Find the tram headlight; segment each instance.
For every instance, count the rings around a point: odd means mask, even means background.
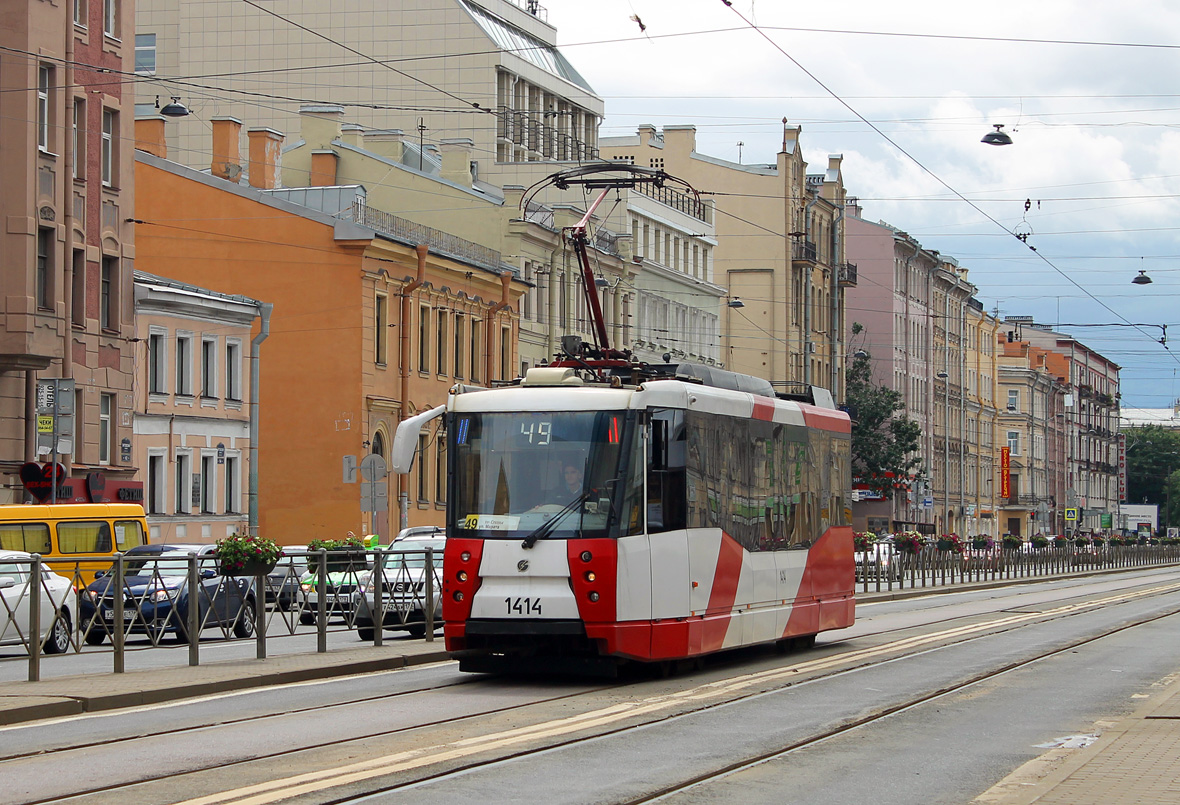
[[[460,556],[461,560],[464,562],[470,561],[471,557],[471,553],[468,551],[463,551]]]
[[[587,571],[584,577],[587,582],[594,582],[596,579],[596,574],[592,571]]]
[[[582,561],[587,563],[591,561],[592,557],[592,553],[588,551],[584,551],[580,554],[580,558]]]
[[[597,602],[600,598],[599,594],[595,591],[591,591],[588,597],[591,602]]]
[[[457,573],[456,577],[459,582],[466,582],[468,579],[468,575],[466,571],[461,570]]]
[[[453,595],[453,599],[457,602],[462,602],[464,599],[464,595],[462,591],[455,591]]]

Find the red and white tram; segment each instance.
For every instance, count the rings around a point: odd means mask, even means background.
[[[594,324],[596,346],[567,335],[554,365],[531,369],[511,386],[489,389],[455,386],[445,405],[401,422],[393,444],[394,471],[408,472],[423,424],[445,413],[448,465],[447,525],[442,610],[447,650],[460,652],[462,670],[489,671],[534,668],[612,671],[624,660],[674,662],[742,646],[781,641],[809,644],[820,631],[851,626],[854,619],[854,556],[850,516],[850,421],[823,390],[813,389],[806,403],[777,394],[766,380],[694,364],[649,366],[635,362],[629,352],[610,348],[588,255],[587,228],[595,209],[613,188],[678,180],[654,169],[614,164],[570,168],[536,185],[601,187],[601,193],[569,235],[582,267],[583,287]]]
[[[786,640],[807,643],[820,631],[850,626],[854,618],[854,559],[849,507],[849,417],[836,409],[777,398],[767,382],[702,366],[679,365],[678,374],[631,384],[586,382],[574,368],[533,368],[515,387],[453,390],[445,407],[450,475],[442,609],[447,649],[461,654],[463,670],[502,670],[528,664],[554,668],[608,670],[621,660],[658,661],[687,659],[735,647]],[[396,441],[412,445],[426,415],[405,421]],[[755,393],[736,389],[764,383]]]

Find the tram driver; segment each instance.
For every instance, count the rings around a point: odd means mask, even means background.
[[[571,464],[565,464],[563,472],[564,482],[566,490],[571,499],[580,496],[583,492],[583,473],[581,469]]]

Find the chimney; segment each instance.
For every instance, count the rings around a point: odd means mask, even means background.
[[[334,105],[304,105],[299,108],[300,120],[300,136],[306,145],[313,149],[329,149],[333,141],[341,137],[344,113],[343,107]]]
[[[695,152],[696,139],[696,129],[694,125],[665,125],[663,129],[663,137],[666,148],[687,155]]]
[[[474,147],[473,141],[469,138],[441,139],[441,178],[467,188],[471,188],[473,180],[471,166]]]
[[[401,162],[404,156],[403,130],[397,129],[387,129],[385,130],[372,130],[365,132],[363,137],[364,149],[372,153],[395,162]]]
[[[333,186],[337,184],[338,155],[332,150],[313,150],[311,156],[311,167],[309,181],[309,185],[314,187],[327,186]]]
[[[240,134],[243,123],[236,118],[228,116],[212,118],[213,136],[211,175],[236,183],[242,171],[240,143]]]
[[[656,140],[656,129],[654,125],[650,124],[642,124],[638,126],[638,132],[640,140],[640,146],[645,146]]]
[[[846,203],[846,209],[847,215],[851,218],[862,219],[862,209],[859,204],[859,197],[848,197]]]
[[[364,127],[360,125],[351,123],[342,124],[340,139],[343,143],[353,148],[362,149],[363,147],[362,141],[363,137]]]
[[[160,116],[137,118],[135,122],[135,148],[161,158],[167,158],[167,150],[165,136],[165,118]]]
[[[281,147],[284,137],[280,132],[264,127],[256,127],[247,130],[249,145],[249,182],[252,187],[263,189],[273,189],[279,186]]]

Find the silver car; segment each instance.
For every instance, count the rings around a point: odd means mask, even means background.
[[[417,638],[426,634],[426,610],[432,610],[435,629],[442,625],[441,610],[441,594],[443,559],[445,536],[422,538],[408,538],[397,541],[389,552],[385,554],[381,573],[383,625],[384,630],[404,630]],[[354,619],[360,640],[373,641],[375,631],[374,600],[376,593],[376,571],[361,574],[361,583],[352,596]],[[427,549],[432,549],[431,569],[433,577],[432,600],[427,601]]]
[[[18,645],[29,646],[30,624],[30,607],[35,594],[40,600],[39,627],[45,653],[58,654],[66,652],[72,645],[72,626],[76,620],[74,588],[70,580],[42,566],[40,579],[35,579],[30,583],[32,554],[21,551],[0,550],[0,645]]]

